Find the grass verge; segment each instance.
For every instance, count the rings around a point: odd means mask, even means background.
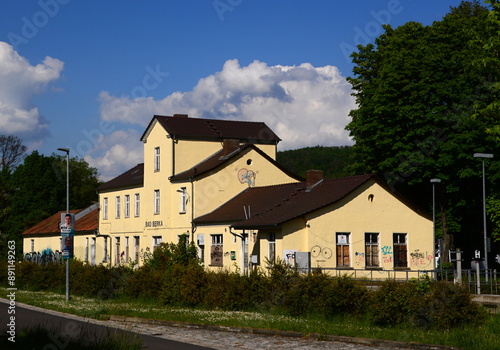
[[[498,338],[500,331],[500,314],[491,315],[485,324],[481,326],[460,327],[447,331],[424,330],[411,327],[387,327],[375,326],[366,318],[350,316],[346,317],[336,317],[328,320],[312,316],[307,318],[293,317],[263,311],[259,312],[245,312],[205,310],[187,308],[167,307],[161,305],[154,301],[142,301],[121,299],[105,300],[99,300],[74,296],[66,303],[64,295],[47,292],[34,292],[17,290],[16,295],[16,301],[44,308],[91,318],[102,319],[109,315],[116,315],[183,322],[234,327],[243,327],[272,329],[341,336],[360,337],[451,346],[466,350],[487,350],[500,349]],[[1,295],[8,295],[6,288],[0,288]]]

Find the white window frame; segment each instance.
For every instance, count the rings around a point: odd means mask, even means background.
[[[401,232],[393,233],[393,244],[394,268],[408,268],[408,234]],[[399,260],[399,256],[402,255],[403,259]],[[403,242],[401,239],[402,236]]]
[[[211,234],[211,258],[210,265],[215,266],[223,266],[223,234]],[[219,260],[221,261],[216,261]]]
[[[350,267],[351,265],[350,242],[351,238],[350,237],[350,232],[336,232],[336,266],[339,267]],[[344,264],[346,257],[344,254],[346,245],[347,247],[347,258],[348,264]],[[339,260],[339,258],[341,262],[339,265]],[[342,236],[346,236],[344,241],[344,237]],[[340,255],[339,252],[339,248],[340,250]]]
[[[186,187],[181,187],[180,192],[179,190],[180,194],[179,213],[181,214],[185,214],[187,210],[187,200],[188,200]]]
[[[152,241],[153,253],[157,247],[162,243],[162,236],[153,236],[152,239]]]
[[[103,200],[103,220],[107,220],[108,218],[108,197],[104,197]]]
[[[120,218],[120,214],[121,208],[120,209],[121,203],[121,198],[120,196],[116,196],[115,199],[115,218],[119,219]]]
[[[90,265],[95,265],[96,263],[96,237],[92,237],[92,240],[90,248]]]
[[[85,238],[86,242],[85,245],[84,262],[88,262],[89,260],[89,248],[90,250],[89,243],[89,238],[87,237]]]
[[[120,245],[121,241],[120,237],[115,237],[115,265],[119,265],[121,261],[120,256]]]
[[[138,193],[136,193],[134,197],[134,215],[135,217],[139,217],[140,215],[140,194]]]
[[[365,266],[368,267],[376,268],[380,267],[380,234],[376,232],[365,232]],[[374,250],[374,246],[376,249],[376,254],[373,254]],[[373,240],[373,237],[376,237],[376,240]]]
[[[124,202],[124,217],[126,218],[130,217],[130,195],[125,195]]]
[[[128,263],[129,261],[129,238],[127,235],[125,238],[125,262]]]
[[[154,214],[156,215],[160,214],[160,190],[158,189],[156,190],[154,190]]]
[[[268,258],[270,262],[275,262],[276,260],[276,236],[274,232],[270,232],[268,238]]]
[[[156,172],[160,170],[160,147],[155,147],[154,152],[154,171]]]
[[[140,253],[140,236],[134,236],[134,260],[137,264],[139,263]]]

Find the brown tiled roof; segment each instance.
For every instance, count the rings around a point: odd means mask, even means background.
[[[377,179],[372,175],[362,175],[321,181],[310,189],[306,189],[306,182],[295,183],[262,187],[249,188],[211,213],[194,219],[196,224],[224,222],[236,222],[232,226],[237,229],[247,229],[267,227],[274,227],[336,202],[343,198],[360,186],[372,179]],[[250,218],[246,220],[245,211]]]
[[[187,180],[191,178],[195,178],[203,175],[237,158],[242,156],[251,150],[254,150],[275,166],[285,173],[298,181],[303,179],[297,175],[292,173],[284,168],[278,163],[257,147],[251,144],[245,144],[240,146],[237,149],[226,156],[224,156],[224,149],[222,149],[203,161],[197,164],[191,168],[183,172],[177,174],[169,178],[171,181],[182,180]]]
[[[144,163],[142,163],[137,165],[131,169],[109,181],[105,183],[98,188],[98,191],[104,191],[117,188],[136,187],[142,187],[144,178]]]
[[[60,211],[23,232],[22,235],[37,234],[60,234],[60,230],[59,225],[61,221],[61,214],[67,211]],[[82,217],[76,219],[75,224],[75,233],[84,232],[88,232],[93,231],[98,229],[98,219],[99,211],[96,205],[96,208],[92,210],[87,214]],[[77,210],[70,210],[70,214],[71,213],[77,214],[83,210],[79,209]]]
[[[171,137],[175,138],[194,139],[214,139],[218,140],[229,139],[237,139],[241,142],[263,144],[277,144],[281,139],[263,122],[236,121],[213,119],[204,119],[200,118],[163,116],[155,115],[145,132],[141,138],[143,140],[154,121],[158,121],[165,129]]]

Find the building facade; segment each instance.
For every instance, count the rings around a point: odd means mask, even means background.
[[[186,235],[196,246],[203,264],[208,268],[247,271],[280,259],[307,270],[320,268],[333,274],[354,274],[358,277],[381,278],[395,278],[416,277],[408,274],[433,269],[435,263],[432,219],[392,192],[376,176],[366,175],[326,180],[320,171],[309,171],[306,180],[287,171],[276,162],[277,145],[281,139],[263,123],[245,122],[191,118],[186,115],[154,116],[141,138],[144,149],[144,162],[102,185],[98,190],[99,210],[93,210],[96,230],[78,233],[75,239],[75,256],[92,264],[141,266],[145,255],[152,252],[161,242],[178,243],[180,235]],[[37,240],[35,231],[30,231],[24,243],[25,253],[30,251],[32,240]],[[57,247],[59,236],[54,233],[50,244]]]

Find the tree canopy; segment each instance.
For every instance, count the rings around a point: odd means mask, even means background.
[[[20,241],[20,234],[25,230],[59,211],[66,209],[66,157],[59,155],[44,156],[35,151],[24,158],[23,163],[19,164],[11,174],[2,177],[2,195],[4,200],[0,214],[0,229],[2,240],[11,239]],[[70,171],[70,209],[82,209],[97,201],[96,191],[99,184],[97,169],[91,167],[82,159],[76,157],[70,159],[69,165]]]
[[[440,230],[450,248],[455,237],[458,246],[473,249],[481,249],[482,228],[481,161],[474,157],[474,153],[493,153],[500,157],[498,136],[495,132],[498,122],[498,90],[500,67],[498,59],[498,22],[493,21],[498,12],[496,5],[487,8],[476,2],[465,1],[453,9],[441,20],[427,26],[412,21],[395,29],[388,25],[384,26],[385,32],[371,44],[358,46],[358,52],[353,53],[354,77],[347,78],[353,87],[358,107],[350,112],[352,120],[346,127],[355,141],[353,148],[355,159],[354,172],[374,172],[384,178],[390,186],[401,192],[415,202],[430,209],[432,202],[430,178],[438,178],[443,181],[438,187],[438,216],[441,221]],[[487,159],[486,174],[490,193],[498,191],[500,184],[500,161]]]

